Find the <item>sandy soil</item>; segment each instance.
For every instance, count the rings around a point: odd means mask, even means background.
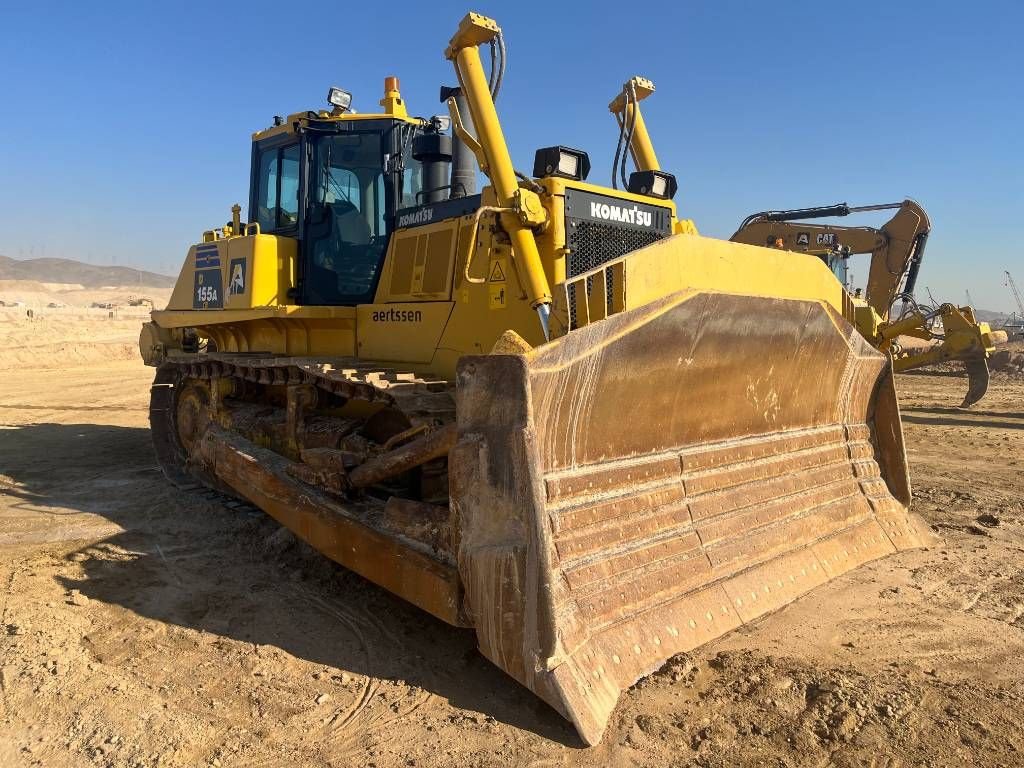
[[[88,308],[94,303],[110,303],[126,307],[133,298],[144,297],[151,299],[157,307],[165,306],[170,296],[171,290],[165,287],[139,286],[112,286],[101,288],[87,288],[79,284],[42,282],[26,280],[8,280],[0,279],[0,300],[9,305],[22,304],[26,308],[38,310],[46,309],[50,303],[62,305],[58,308]]]
[[[82,363],[137,359],[140,324],[148,319],[152,307],[127,305],[132,297],[143,296],[151,298],[157,307],[164,308],[170,296],[170,289],[139,286],[86,289],[77,285],[16,280],[0,280],[0,300],[8,304],[20,303],[24,306],[0,306],[0,366],[24,366],[55,368]],[[113,304],[114,308],[96,308],[93,303]]]
[[[917,509],[942,537],[941,546],[871,563],[761,621],[670,663],[624,695],[601,746],[584,750],[569,725],[475,653],[473,633],[445,626],[309,551],[263,515],[169,488],[154,465],[145,410],[152,371],[131,359],[47,371],[3,366],[0,383],[0,766],[534,766],[937,766],[1024,765],[1024,378],[996,373],[988,398],[967,413],[956,409],[966,384],[959,376],[912,375],[899,378]]]

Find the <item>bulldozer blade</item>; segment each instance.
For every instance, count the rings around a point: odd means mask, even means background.
[[[969,382],[968,390],[960,407],[965,409],[970,407],[981,400],[987,392],[990,380],[990,372],[986,357],[979,357],[971,359],[966,359],[964,363]]]
[[[598,743],[621,691],[671,658],[780,608],[815,587],[871,559],[932,542],[928,528],[909,512],[910,490],[891,363],[825,302],[689,291],[596,322],[526,353],[464,357],[457,373],[458,440],[450,456],[451,498],[461,534],[457,558],[467,614],[483,654],[573,722],[584,741]]]

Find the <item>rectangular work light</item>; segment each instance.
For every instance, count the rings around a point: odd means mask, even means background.
[[[540,149],[536,151],[533,175],[537,178],[555,176],[577,180],[585,180],[590,172],[590,161],[586,152],[562,146],[555,146]]]
[[[672,199],[677,191],[677,183],[673,174],[661,171],[637,171],[630,174],[627,189],[632,193],[664,199]]]
[[[352,94],[337,87],[330,87],[327,97],[327,102],[342,111],[346,111],[350,108],[352,100]]]

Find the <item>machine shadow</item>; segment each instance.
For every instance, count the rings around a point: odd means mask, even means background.
[[[915,413],[903,413],[902,418],[903,422],[920,425],[941,426],[976,427],[992,429],[1024,429],[1024,422],[1009,420],[982,420],[967,418],[955,418],[951,416],[926,416]],[[974,413],[970,411],[962,411],[965,415]],[[1005,417],[1006,413],[998,415]]]
[[[407,683],[448,700],[453,704],[572,747],[585,746],[569,723],[477,652],[474,631],[451,627],[321,556],[263,513],[234,511],[201,492],[182,493],[168,484],[156,466],[148,429],[98,425],[41,423],[5,430],[0,439],[0,470],[16,483],[4,493],[19,500],[12,506],[56,508],[47,515],[100,515],[124,529],[67,554],[86,571],[82,579],[58,577],[65,589],[77,589],[93,600],[121,606],[145,618],[205,632],[248,644],[278,648],[295,657],[340,671]]]
[[[932,414],[944,414],[962,416],[968,415],[1012,419],[1024,419],[1024,412],[1017,413],[1011,412],[995,411],[970,408],[966,409],[946,407],[935,407],[901,406],[901,413],[905,414],[909,413]]]

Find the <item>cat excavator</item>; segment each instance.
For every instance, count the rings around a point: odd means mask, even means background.
[[[898,203],[851,207],[844,203],[829,206],[755,213],[745,219],[730,240],[800,253],[813,254],[822,259],[843,283],[847,283],[847,262],[852,254],[872,254],[864,296],[854,293],[856,325],[864,337],[878,349],[892,357],[895,371],[903,372],[946,361],[963,360],[968,376],[968,391],[960,407],[967,408],[983,398],[989,386],[988,358],[996,344],[1006,342],[1006,334],[978,321],[972,307],[944,303],[931,307],[915,300],[914,291],[931,225],[927,214],[917,202],[908,199]],[[807,223],[811,220],[895,209],[893,217],[879,228]],[[900,336],[932,342],[929,346],[901,345]],[[893,317],[893,309],[898,302],[901,310]]]
[[[139,335],[142,358],[156,369],[149,414],[155,452],[165,475],[185,492],[203,485],[249,500],[331,559],[450,624],[474,630],[481,653],[571,721],[586,744],[598,743],[621,691],[671,658],[764,616],[862,563],[933,540],[930,531],[909,509],[911,495],[891,358],[874,349],[855,328],[855,303],[818,257],[703,237],[675,208],[675,177],[658,167],[640,116],[640,91],[633,80],[621,92],[618,177],[610,187],[588,181],[589,155],[561,144],[537,149],[531,175],[514,166],[495,104],[505,72],[506,44],[496,21],[472,12],[463,19],[445,50],[459,85],[441,90],[448,114],[417,118],[393,77],[386,77],[379,110],[355,112],[352,93],[331,87],[327,107],[293,113],[252,135],[248,217],[235,205],[229,223],[206,231],[188,251],[167,308],[154,311]],[[476,191],[477,168],[488,183]]]

